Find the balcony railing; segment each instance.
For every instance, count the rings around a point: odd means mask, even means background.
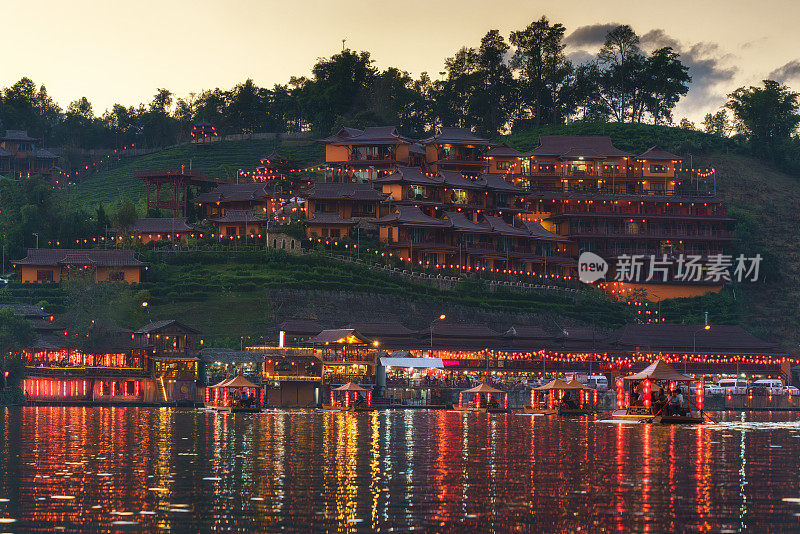
[[[528,193],[556,193],[586,195],[606,195],[628,197],[641,197],[645,198],[660,197],[681,197],[689,199],[706,199],[715,197],[713,191],[671,190],[646,189],[638,188],[629,191],[625,188],[598,187],[580,187],[573,184],[566,187],[562,186],[550,186],[538,184],[521,187]]]
[[[665,239],[679,239],[699,237],[723,239],[728,239],[732,238],[732,233],[728,231],[682,230],[648,230],[632,231],[621,229],[595,228],[576,228],[571,230],[570,235],[575,236],[593,236],[615,238],[651,237]]]

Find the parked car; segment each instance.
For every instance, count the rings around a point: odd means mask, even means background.
[[[0,277],[0,284],[7,284],[11,281],[9,279]]]
[[[726,393],[726,389],[717,384],[709,383],[710,384],[705,384],[704,389],[704,396],[719,395],[723,395]]]
[[[783,384],[781,380],[775,379],[760,379],[762,380],[757,380],[753,383],[753,387],[757,386],[766,388],[766,393],[768,394],[779,395],[784,394],[784,388]]]
[[[784,394],[793,396],[800,395],[800,389],[794,386],[784,386]]]
[[[600,392],[606,392],[608,389],[608,381],[606,376],[602,375],[589,375],[585,383],[586,385],[599,391]]]
[[[724,394],[730,393],[734,395],[743,395],[747,393],[748,388],[748,384],[747,380],[740,378],[731,378],[727,379],[723,379],[719,380],[717,385],[724,390]]]

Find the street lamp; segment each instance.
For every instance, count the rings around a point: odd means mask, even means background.
[[[433,343],[433,327],[436,323],[440,321],[444,321],[446,319],[446,315],[445,314],[441,314],[438,318],[431,322],[429,329],[430,331],[430,345],[431,355],[432,357]]]
[[[39,234],[37,233],[32,233],[32,235],[36,236],[36,249],[40,248],[39,247]]]
[[[704,324],[703,328],[696,330],[693,334],[693,354],[696,353],[696,338],[697,334],[701,332],[710,330],[711,327],[708,322],[708,312],[704,312]],[[686,357],[684,360],[684,375],[686,372]]]

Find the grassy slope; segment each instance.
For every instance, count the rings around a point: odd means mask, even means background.
[[[234,177],[238,169],[253,170],[261,158],[273,152],[273,140],[247,140],[242,141],[224,141],[203,145],[188,144],[125,160],[109,169],[98,172],[61,193],[60,200],[70,207],[83,207],[88,210],[93,210],[99,202],[113,208],[123,201],[132,201],[144,212],[145,184],[134,176],[135,171],[151,169],[172,169],[185,165],[208,175]],[[322,146],[312,141],[281,140],[277,148],[278,152],[290,162],[319,162],[323,156]]]
[[[313,255],[298,257],[274,251],[257,253],[203,253],[163,256],[150,252],[141,256],[152,265],[144,282],[137,286],[118,285],[112,291],[107,284],[97,288],[94,284],[61,287],[14,284],[0,288],[0,302],[37,302],[44,300],[73,316],[82,316],[85,324],[94,316],[110,318],[131,328],[148,319],[177,318],[200,329],[208,341],[218,345],[237,345],[240,336],[255,338],[274,332],[276,325],[287,318],[303,317],[338,326],[354,321],[397,321],[421,329],[434,317],[443,312],[460,322],[484,322],[505,330],[512,324],[537,323],[551,329],[554,325],[593,321],[602,327],[617,327],[630,318],[630,311],[591,292],[579,295],[559,293],[546,294],[499,291],[491,292],[479,283],[465,283],[452,290],[441,290],[352,264],[344,264]],[[149,301],[148,311],[141,308],[141,301]]]

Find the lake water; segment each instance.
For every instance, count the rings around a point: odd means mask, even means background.
[[[205,531],[209,530],[372,531],[502,532],[507,531],[679,531],[799,530],[800,522],[800,415],[785,413],[714,414],[723,422],[693,427],[671,427],[603,422],[603,417],[575,419],[408,410],[353,414],[289,411],[234,415],[165,408],[0,407],[0,531]]]

